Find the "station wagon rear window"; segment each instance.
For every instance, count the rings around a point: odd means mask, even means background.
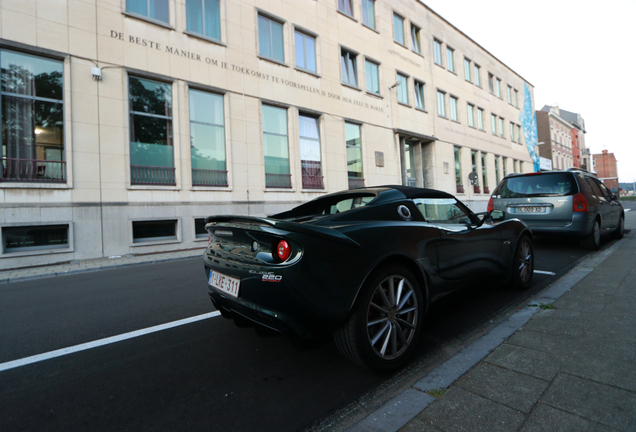
[[[501,196],[501,198],[516,198],[546,196],[567,196],[576,194],[578,191],[578,187],[572,175],[568,173],[549,173],[551,174],[531,175],[527,175],[507,178],[503,181],[496,194]]]

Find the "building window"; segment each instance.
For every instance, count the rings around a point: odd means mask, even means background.
[[[477,193],[479,193],[478,189],[479,183],[478,162],[478,156],[477,151],[473,150],[471,152],[472,172],[475,173],[476,178],[475,178],[474,182],[474,186],[476,186],[475,191]]]
[[[338,0],[338,11],[342,12],[348,16],[353,17],[352,0]]]
[[[319,118],[303,114],[299,114],[299,132],[300,152],[302,176],[302,187],[305,189],[323,189],[323,179],[321,167],[321,152],[319,126]]]
[[[354,87],[358,87],[357,74],[356,54],[344,49],[341,49],[341,60],[342,80],[343,84],[349,85]]]
[[[151,220],[147,221],[132,221],[133,243],[169,241],[178,240],[177,231],[178,220]]]
[[[497,185],[499,184],[500,180],[500,175],[499,160],[499,156],[495,156],[495,169],[496,181]]]
[[[394,13],[393,17],[394,37],[394,41],[402,45],[405,45],[404,34],[404,19],[398,15]]]
[[[262,105],[264,158],[266,183],[266,188],[291,188],[291,179],[289,159],[287,117],[287,109],[267,105]]]
[[[126,12],[132,13],[143,16],[148,18],[166,23],[169,23],[169,0],[126,0]]]
[[[450,106],[451,120],[456,121],[458,121],[458,100],[456,97],[450,96]]]
[[[474,75],[475,85],[481,87],[480,74],[480,65],[479,67],[476,63],[474,66]]]
[[[482,152],[481,154],[482,176],[482,184],[484,188],[483,193],[489,193],[488,187],[487,176],[486,155],[486,154]]]
[[[210,235],[209,234],[205,228],[206,223],[205,222],[205,218],[195,218],[194,221],[195,234],[195,238],[206,238]]]
[[[520,145],[523,142],[522,137],[521,131],[521,127],[520,125],[516,125],[517,131],[517,140]]]
[[[361,126],[356,124],[345,122],[345,134],[347,158],[347,168],[349,185],[349,189],[354,189],[364,187],[362,156],[361,145]]]
[[[0,77],[1,133],[0,140],[2,145],[0,181],[37,182],[66,183],[66,169],[64,139],[63,62],[4,50],[0,50]]]
[[[216,94],[190,89],[189,94],[190,120],[190,135],[192,166],[192,186],[228,186],[225,143],[223,96]]]
[[[411,36],[412,50],[417,53],[421,55],[421,49],[420,28],[412,24],[411,25]]]
[[[441,91],[437,90],[437,101],[438,115],[442,117],[446,117],[445,100],[445,93]]]
[[[496,136],[497,134],[497,117],[495,114],[491,114],[491,124],[492,134]]]
[[[375,12],[375,0],[362,0],[362,20],[363,24],[375,30],[376,29]]]
[[[510,131],[510,138],[512,142],[515,142],[515,125],[511,122],[509,123]]]
[[[398,73],[397,76],[397,81],[399,84],[397,90],[398,102],[404,104],[409,104],[408,92],[408,77]]]
[[[220,41],[220,9],[219,0],[186,0],[187,31],[203,35],[215,40]]]
[[[502,98],[501,91],[501,80],[497,78],[496,81],[496,94],[498,98]]]
[[[518,91],[516,90],[514,90],[514,103],[515,107],[519,108],[518,101]]]
[[[130,132],[130,148],[131,184],[146,185],[176,185],[174,164],[171,85],[131,76],[129,82]]]
[[[379,65],[367,59],[365,63],[366,88],[368,92],[379,95],[380,94],[379,81]]]
[[[441,52],[442,48],[442,43],[434,38],[434,60],[437,65],[442,66],[443,66],[442,60],[442,56]]]
[[[465,58],[464,61],[464,66],[465,80],[471,82],[471,62],[469,59]]]
[[[489,92],[492,94],[494,94],[494,76],[490,73],[488,73],[488,78]]]
[[[451,48],[447,48],[447,70],[454,73],[455,72],[454,63],[454,50]]]
[[[424,98],[424,83],[417,81],[414,82],[415,98],[415,107],[418,109],[423,110],[425,109]]]
[[[458,147],[454,147],[455,174],[456,189],[457,193],[463,193],[464,191],[462,183],[461,166],[461,149]]]
[[[284,54],[283,24],[268,17],[258,14],[258,29],[259,51],[260,56],[282,63],[285,61]]]
[[[508,103],[511,104],[512,104],[512,88],[509,86],[507,86],[507,95]]]
[[[498,120],[499,120],[499,132],[501,137],[504,138],[505,138],[504,125],[504,119],[500,117]]]
[[[2,231],[3,253],[19,252],[43,250],[54,249],[69,248],[69,224],[61,225],[48,225],[30,226],[2,227]]]
[[[478,126],[479,130],[483,131],[485,130],[484,125],[484,110],[480,108],[477,109]]]
[[[296,67],[305,70],[315,73],[317,72],[316,64],[315,37],[296,30],[295,33],[295,51]]]
[[[471,104],[467,104],[468,125],[471,127],[475,127],[474,120],[474,106]]]
[[[507,175],[507,159],[506,157],[502,157],[503,175],[505,178]]]

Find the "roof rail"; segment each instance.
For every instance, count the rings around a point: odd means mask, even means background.
[[[590,172],[582,168],[576,167],[571,167],[566,170],[568,171],[578,171],[587,173],[591,173]]]

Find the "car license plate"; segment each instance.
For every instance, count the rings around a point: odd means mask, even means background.
[[[239,293],[240,279],[232,277],[216,271],[211,270],[209,277],[209,284],[214,287],[223,292],[233,297],[237,298]]]
[[[534,206],[525,206],[521,207],[517,207],[515,212],[518,213],[545,213],[546,211],[546,207]]]

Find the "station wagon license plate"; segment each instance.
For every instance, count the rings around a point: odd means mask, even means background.
[[[233,297],[237,298],[239,293],[240,279],[232,277],[216,271],[211,270],[209,277],[209,284],[214,287],[223,292]]]
[[[515,212],[516,213],[545,213],[546,211],[546,207],[538,206],[525,206],[521,207],[516,207]]]

